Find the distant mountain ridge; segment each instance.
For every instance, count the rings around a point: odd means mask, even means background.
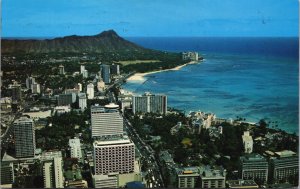
[[[149,49],[144,48],[124,39],[117,34],[114,30],[107,30],[109,31],[104,31],[96,35],[90,36],[80,36],[74,35],[62,37],[51,39],[38,40],[30,39],[1,39],[1,49],[2,53],[46,53],[59,52],[78,53],[85,52],[96,53],[109,52],[132,51],[152,51]]]

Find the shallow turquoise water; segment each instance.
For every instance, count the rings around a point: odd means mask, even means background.
[[[298,72],[299,68],[297,59],[293,58],[278,56],[263,56],[255,54],[240,54],[217,52],[218,53],[208,52],[202,55],[206,58],[202,63],[185,66],[180,71],[170,71],[153,74],[146,77],[147,82],[129,82],[124,85],[123,88],[136,93],[143,93],[146,91],[165,94],[168,96],[168,106],[187,111],[198,110],[215,113],[217,117],[228,118],[244,117],[247,121],[258,122],[261,118],[271,122],[270,127],[277,127],[290,132],[294,132],[298,133],[298,122],[299,118],[298,103]]]

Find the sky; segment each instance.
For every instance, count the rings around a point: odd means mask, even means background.
[[[148,37],[170,37],[183,36],[187,37],[228,36],[241,36],[256,37],[260,36],[279,37],[299,36],[299,9],[298,0],[2,0],[2,27],[1,32],[3,37],[53,37],[71,35],[95,35],[105,30],[114,29],[120,36],[129,37],[137,36]]]

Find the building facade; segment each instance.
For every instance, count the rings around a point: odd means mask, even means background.
[[[14,181],[14,174],[13,163],[11,162],[1,162],[1,185],[6,184],[12,184]]]
[[[120,74],[120,66],[117,64],[113,64],[110,66],[110,70],[111,74],[118,75]]]
[[[40,84],[36,83],[33,83],[31,86],[32,93],[35,94],[40,94],[41,92]]]
[[[140,96],[134,96],[132,97],[133,111],[134,114],[139,113],[145,113],[149,112],[156,113],[165,114],[167,110],[167,96],[163,95],[154,95],[150,93],[145,93],[144,95]]]
[[[118,105],[109,104],[111,105],[106,105],[105,107],[97,105],[93,106],[91,106],[91,123],[92,137],[99,137],[117,135],[122,135],[123,133],[123,118],[120,114],[118,110]]]
[[[94,166],[96,175],[112,173],[118,173],[120,174],[125,173],[129,173],[134,171],[134,167],[135,149],[134,143],[126,136],[120,137],[108,137],[102,140],[97,140],[93,143],[94,155]]]
[[[269,166],[267,161],[266,158],[265,158],[258,154],[249,154],[245,156],[242,156],[240,159],[241,166],[240,168],[241,178],[244,180],[253,180],[257,181],[261,183],[267,183],[268,181],[268,175],[269,171],[268,166]]]
[[[54,157],[54,166],[55,182],[55,188],[64,188],[64,181],[63,170],[63,166],[62,157]]]
[[[63,74],[61,75],[65,74],[64,66],[62,65],[60,65],[59,68],[59,74]]]
[[[43,174],[44,184],[44,188],[53,188],[54,186],[54,180],[53,176],[54,178],[53,166],[53,162],[49,161],[50,162],[45,162],[43,166]]]
[[[35,129],[33,120],[26,117],[21,117],[21,118],[17,120],[14,122],[14,126],[15,144],[16,156],[17,158],[28,157],[34,157],[35,153],[36,146],[35,137]]]
[[[101,71],[101,75],[103,80],[105,83],[105,84],[109,84],[111,81],[110,66],[110,65],[101,64],[100,67]]]
[[[252,135],[251,137],[249,131],[245,131],[242,137],[244,148],[244,152],[247,153],[252,153],[253,149],[253,142]]]
[[[272,178],[274,182],[275,183],[279,183],[288,182],[288,179],[291,177],[297,176],[299,173],[299,160],[298,155],[294,152],[285,150],[280,152],[275,152],[275,157],[271,158],[270,161]]]
[[[91,83],[87,85],[87,95],[88,99],[93,99],[94,97],[94,85]]]
[[[26,80],[26,87],[27,89],[31,89],[31,85],[35,83],[35,78],[33,77],[28,77]]]
[[[71,105],[73,102],[73,96],[75,96],[71,93],[67,94],[60,94],[58,98],[58,106],[64,106]],[[76,95],[75,98],[76,100]]]
[[[93,180],[94,188],[117,188],[118,186],[118,174],[116,173],[109,173],[111,174],[103,175],[93,175]]]
[[[78,103],[79,107],[82,111],[86,109],[87,107],[87,101],[86,94],[84,93],[79,93],[78,96]]]
[[[69,147],[71,148],[70,150],[71,154],[71,158],[76,158],[81,159],[82,157],[82,153],[81,148],[80,139],[76,138],[72,139],[69,139]]]

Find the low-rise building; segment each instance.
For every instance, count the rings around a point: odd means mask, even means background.
[[[259,187],[255,182],[254,180],[244,180],[240,179],[238,180],[229,180],[226,182],[227,186],[225,187],[230,188],[242,189],[245,188],[247,189],[252,188],[259,188]]]
[[[101,174],[99,175],[93,175],[93,180],[94,188],[117,188],[118,186],[118,173],[110,173],[106,175]]]
[[[200,168],[200,188],[225,188],[225,183],[226,171],[224,168],[220,167],[216,168],[212,168],[209,166],[203,166],[201,167]]]

